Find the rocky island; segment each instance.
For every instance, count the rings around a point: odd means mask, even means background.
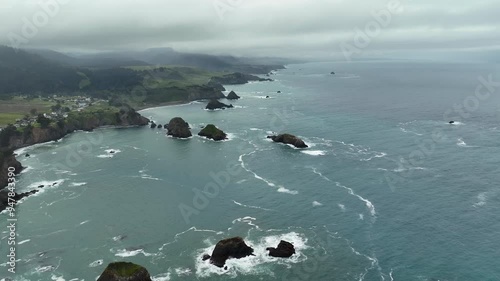
[[[213,100],[210,100],[205,109],[210,110],[222,109],[229,108],[233,108],[233,106],[232,104],[228,105],[223,103],[216,99],[211,99]]]
[[[116,262],[108,265],[104,271],[96,281],[152,281],[151,277],[146,268],[136,264],[128,262]]]
[[[265,248],[268,252],[269,250],[269,255],[273,257],[288,258],[295,254],[295,249],[293,245],[289,242],[283,240],[282,239],[276,248],[272,247]]]
[[[306,148],[308,147],[303,140],[293,135],[289,134],[279,134],[281,135],[273,136],[269,136],[266,138],[271,139],[275,142],[276,142],[293,145],[294,146],[298,148]]]
[[[177,138],[188,138],[192,136],[190,129],[189,124],[180,117],[176,117],[172,119],[171,119],[169,123],[165,126],[167,129],[167,135]]]
[[[217,141],[221,141],[227,139],[227,135],[221,130],[216,127],[216,126],[212,124],[208,124],[205,128],[200,131],[198,135],[201,136]]]
[[[210,263],[218,267],[223,267],[227,259],[234,258],[238,259],[253,255],[254,250],[245,243],[241,237],[235,237],[233,238],[225,239],[218,242],[210,257],[206,254],[203,259],[210,259]]]
[[[234,91],[232,91],[227,95],[226,99],[231,100],[235,100],[240,99],[240,95],[239,97]]]

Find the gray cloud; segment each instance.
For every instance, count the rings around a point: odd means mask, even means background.
[[[373,14],[386,9],[390,0],[225,0],[86,0],[1,0],[0,5],[0,43],[10,45],[13,38],[24,38],[21,47],[43,47],[61,50],[80,50],[144,49],[151,47],[172,47],[179,50],[222,54],[227,53],[238,55],[272,55],[305,57],[338,56],[342,53],[341,44],[355,46],[354,40],[358,30],[362,30],[375,20]],[[496,16],[500,8],[500,0],[420,0],[400,0],[403,11],[391,15],[390,23],[380,29],[376,36],[371,37],[368,45],[360,48],[363,54],[390,52],[406,50],[450,50],[500,47],[500,17]],[[28,38],[22,34],[27,21],[34,23],[38,30],[35,36]],[[60,3],[55,12],[44,19],[42,15],[48,13],[41,7],[49,3]]]

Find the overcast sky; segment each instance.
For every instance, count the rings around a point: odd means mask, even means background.
[[[334,56],[347,51],[373,55],[422,50],[495,49],[500,46],[500,0],[400,0],[400,9],[388,9],[389,0],[80,0],[0,0],[0,44],[10,45],[14,42],[20,42],[20,47],[36,47],[51,48],[63,51],[81,51],[127,49],[143,49],[153,47],[171,47],[180,51],[241,55],[266,56],[317,57]],[[356,29],[364,30],[369,25],[373,33],[367,34],[368,42],[355,43]],[[390,20],[375,24],[374,13],[390,13]],[[42,3],[58,3],[57,7],[47,10],[42,7]],[[27,26],[32,24],[38,29],[33,33]]]

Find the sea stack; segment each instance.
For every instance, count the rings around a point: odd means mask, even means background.
[[[208,124],[204,129],[200,131],[198,135],[201,136],[217,141],[221,141],[227,139],[227,135],[221,130],[216,127],[216,126],[212,124]]]
[[[240,99],[240,95],[239,97],[234,91],[231,91],[227,96],[226,98],[229,100],[235,100]]]
[[[293,135],[289,134],[279,134],[281,135],[273,136],[268,136],[267,138],[271,139],[275,142],[276,142],[293,145],[294,146],[298,148],[306,148],[308,147],[303,140]]]
[[[289,242],[282,240],[281,240],[279,244],[276,248],[272,247],[265,248],[268,252],[269,250],[269,255],[273,257],[288,258],[295,254],[295,249],[293,245]]]
[[[232,258],[240,259],[248,256],[253,255],[254,250],[245,243],[241,237],[236,237],[227,239],[218,242],[210,258],[210,262],[214,265],[218,267],[224,267],[226,260]]]
[[[169,123],[166,126],[167,130],[167,134],[176,138],[188,138],[192,136],[192,135],[190,131],[189,124],[179,117],[174,117],[176,118],[171,119]]]
[[[117,263],[112,263],[108,265],[104,271],[96,281],[152,281],[151,277],[147,270],[143,267],[139,265],[128,262],[115,262]]]
[[[229,108],[233,108],[233,106],[232,104],[228,105],[221,102],[215,99],[213,99],[207,104],[206,109],[211,110],[222,109]]]

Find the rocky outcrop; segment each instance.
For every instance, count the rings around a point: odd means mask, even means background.
[[[217,141],[221,141],[227,139],[227,135],[221,130],[216,127],[216,126],[212,124],[208,124],[205,128],[200,131],[198,135],[201,136]]]
[[[232,91],[227,95],[226,99],[231,100],[235,100],[240,99],[240,95],[239,97],[234,91]]]
[[[219,267],[223,267],[227,259],[234,258],[238,259],[253,255],[254,250],[245,243],[241,237],[234,237],[236,238],[231,238],[219,241],[216,246],[210,258],[210,262],[214,265]]]
[[[206,107],[206,109],[211,110],[222,109],[229,108],[233,108],[233,106],[232,104],[228,105],[221,102],[215,99],[211,99],[213,100],[210,100]]]
[[[15,169],[14,173],[19,174],[22,170],[23,168],[21,164],[15,157],[12,150],[10,149],[2,149],[0,152],[0,190],[4,187],[8,185],[8,179],[9,179],[8,175],[8,171],[9,167],[13,167]]]
[[[334,73],[333,71],[329,74],[334,75],[335,75],[335,71]]]
[[[153,129],[157,127],[157,126],[153,121],[150,126],[151,129]]]
[[[454,124],[456,122],[454,121],[449,121],[449,124]]]
[[[171,119],[169,123],[166,125],[167,131],[167,135],[169,135],[178,138],[188,138],[192,136],[191,132],[190,131],[189,124],[179,117],[174,117],[176,118]]]
[[[237,73],[228,74],[221,76],[212,77],[210,81],[210,82],[215,83],[219,83],[225,85],[232,85],[245,84],[251,81],[274,81],[271,79],[265,78],[261,78],[257,76],[253,75],[236,72]]]
[[[157,127],[158,129],[162,129],[163,127],[160,123]]]
[[[108,265],[104,271],[96,281],[152,281],[151,277],[147,270],[143,267],[139,265],[128,262],[115,262],[117,263],[112,263]]]
[[[293,145],[294,146],[298,148],[306,148],[308,147],[303,140],[293,135],[289,134],[279,134],[281,135],[273,136],[268,136],[267,138],[271,139],[275,142],[276,142]]]
[[[281,240],[279,244],[276,248],[270,247],[266,248],[267,251],[269,251],[269,255],[273,257],[288,258],[295,254],[295,249],[293,245],[289,242],[282,240]]]

